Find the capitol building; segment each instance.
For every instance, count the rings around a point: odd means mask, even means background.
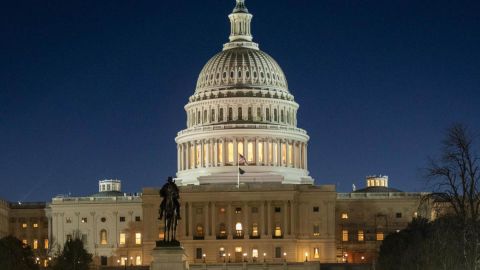
[[[381,242],[387,234],[401,230],[414,218],[420,215],[429,218],[433,215],[430,207],[420,204],[423,193],[405,192],[389,187],[389,177],[380,175],[366,176],[365,187],[346,193],[337,193],[335,185],[315,183],[308,170],[308,155],[318,155],[308,152],[309,136],[297,121],[300,106],[290,91],[286,76],[277,62],[254,42],[251,25],[253,16],[247,8],[244,0],[236,0],[236,5],[229,16],[231,33],[222,50],[209,60],[200,72],[195,89],[185,106],[186,126],[176,135],[177,153],[177,168],[176,183],[180,186],[181,218],[177,234],[186,254],[191,269],[254,269],[320,269],[342,264],[374,265]],[[81,197],[56,197],[44,206],[45,236],[49,245],[46,249],[61,248],[68,239],[79,236],[93,255],[96,267],[128,266],[149,266],[152,260],[151,252],[157,240],[164,238],[163,223],[158,219],[159,187],[145,187],[140,193],[123,193],[120,180],[101,180],[96,193]],[[15,235],[30,245],[36,240],[21,231],[32,226],[28,220],[19,218],[5,223],[15,227]]]

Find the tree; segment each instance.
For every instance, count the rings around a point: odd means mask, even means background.
[[[89,266],[92,261],[92,254],[89,254],[84,247],[83,241],[77,237],[76,239],[70,240],[66,242],[61,253],[53,260],[52,267],[53,270],[88,270]]]
[[[431,160],[430,166],[427,170],[427,176],[430,182],[434,184],[435,192],[430,196],[435,196],[448,205],[459,224],[461,241],[460,246],[463,260],[462,265],[465,269],[474,270],[478,269],[479,250],[480,238],[479,222],[480,212],[480,163],[478,150],[476,149],[475,138],[465,125],[456,124],[447,130],[445,139],[442,144],[443,148],[440,157],[435,160]]]
[[[34,270],[38,269],[38,264],[36,264],[33,252],[29,246],[24,244],[18,239],[12,236],[8,236],[0,239],[0,269],[5,270]]]

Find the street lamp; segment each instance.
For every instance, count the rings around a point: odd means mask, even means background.
[[[246,259],[247,253],[244,253],[243,256],[243,261],[246,262],[248,261]]]
[[[283,254],[284,258],[284,262],[286,262],[286,258],[287,254],[285,251]]]
[[[266,257],[267,253],[263,253],[263,261],[266,262]]]
[[[228,261],[230,264],[231,260],[231,255],[232,254],[228,253]]]
[[[206,261],[206,254],[204,254],[202,255],[203,259],[203,263],[207,262]]]
[[[309,256],[308,252],[305,252],[305,262],[308,262],[308,254]]]

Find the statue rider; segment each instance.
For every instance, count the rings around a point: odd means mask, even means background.
[[[165,208],[166,201],[166,197],[170,194],[172,197],[173,202],[176,210],[176,216],[177,220],[181,220],[180,213],[179,192],[179,190],[175,182],[171,176],[169,176],[167,180],[167,183],[162,187],[160,191],[160,195],[163,199],[160,206],[160,215],[159,220],[163,219],[163,215]]]

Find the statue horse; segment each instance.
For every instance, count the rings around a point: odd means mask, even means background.
[[[164,242],[176,242],[176,239],[175,239],[179,213],[177,213],[177,208],[175,204],[175,199],[178,198],[178,194],[176,190],[170,186],[167,188],[167,192],[165,192],[164,203],[164,207],[162,215],[164,220]]]

